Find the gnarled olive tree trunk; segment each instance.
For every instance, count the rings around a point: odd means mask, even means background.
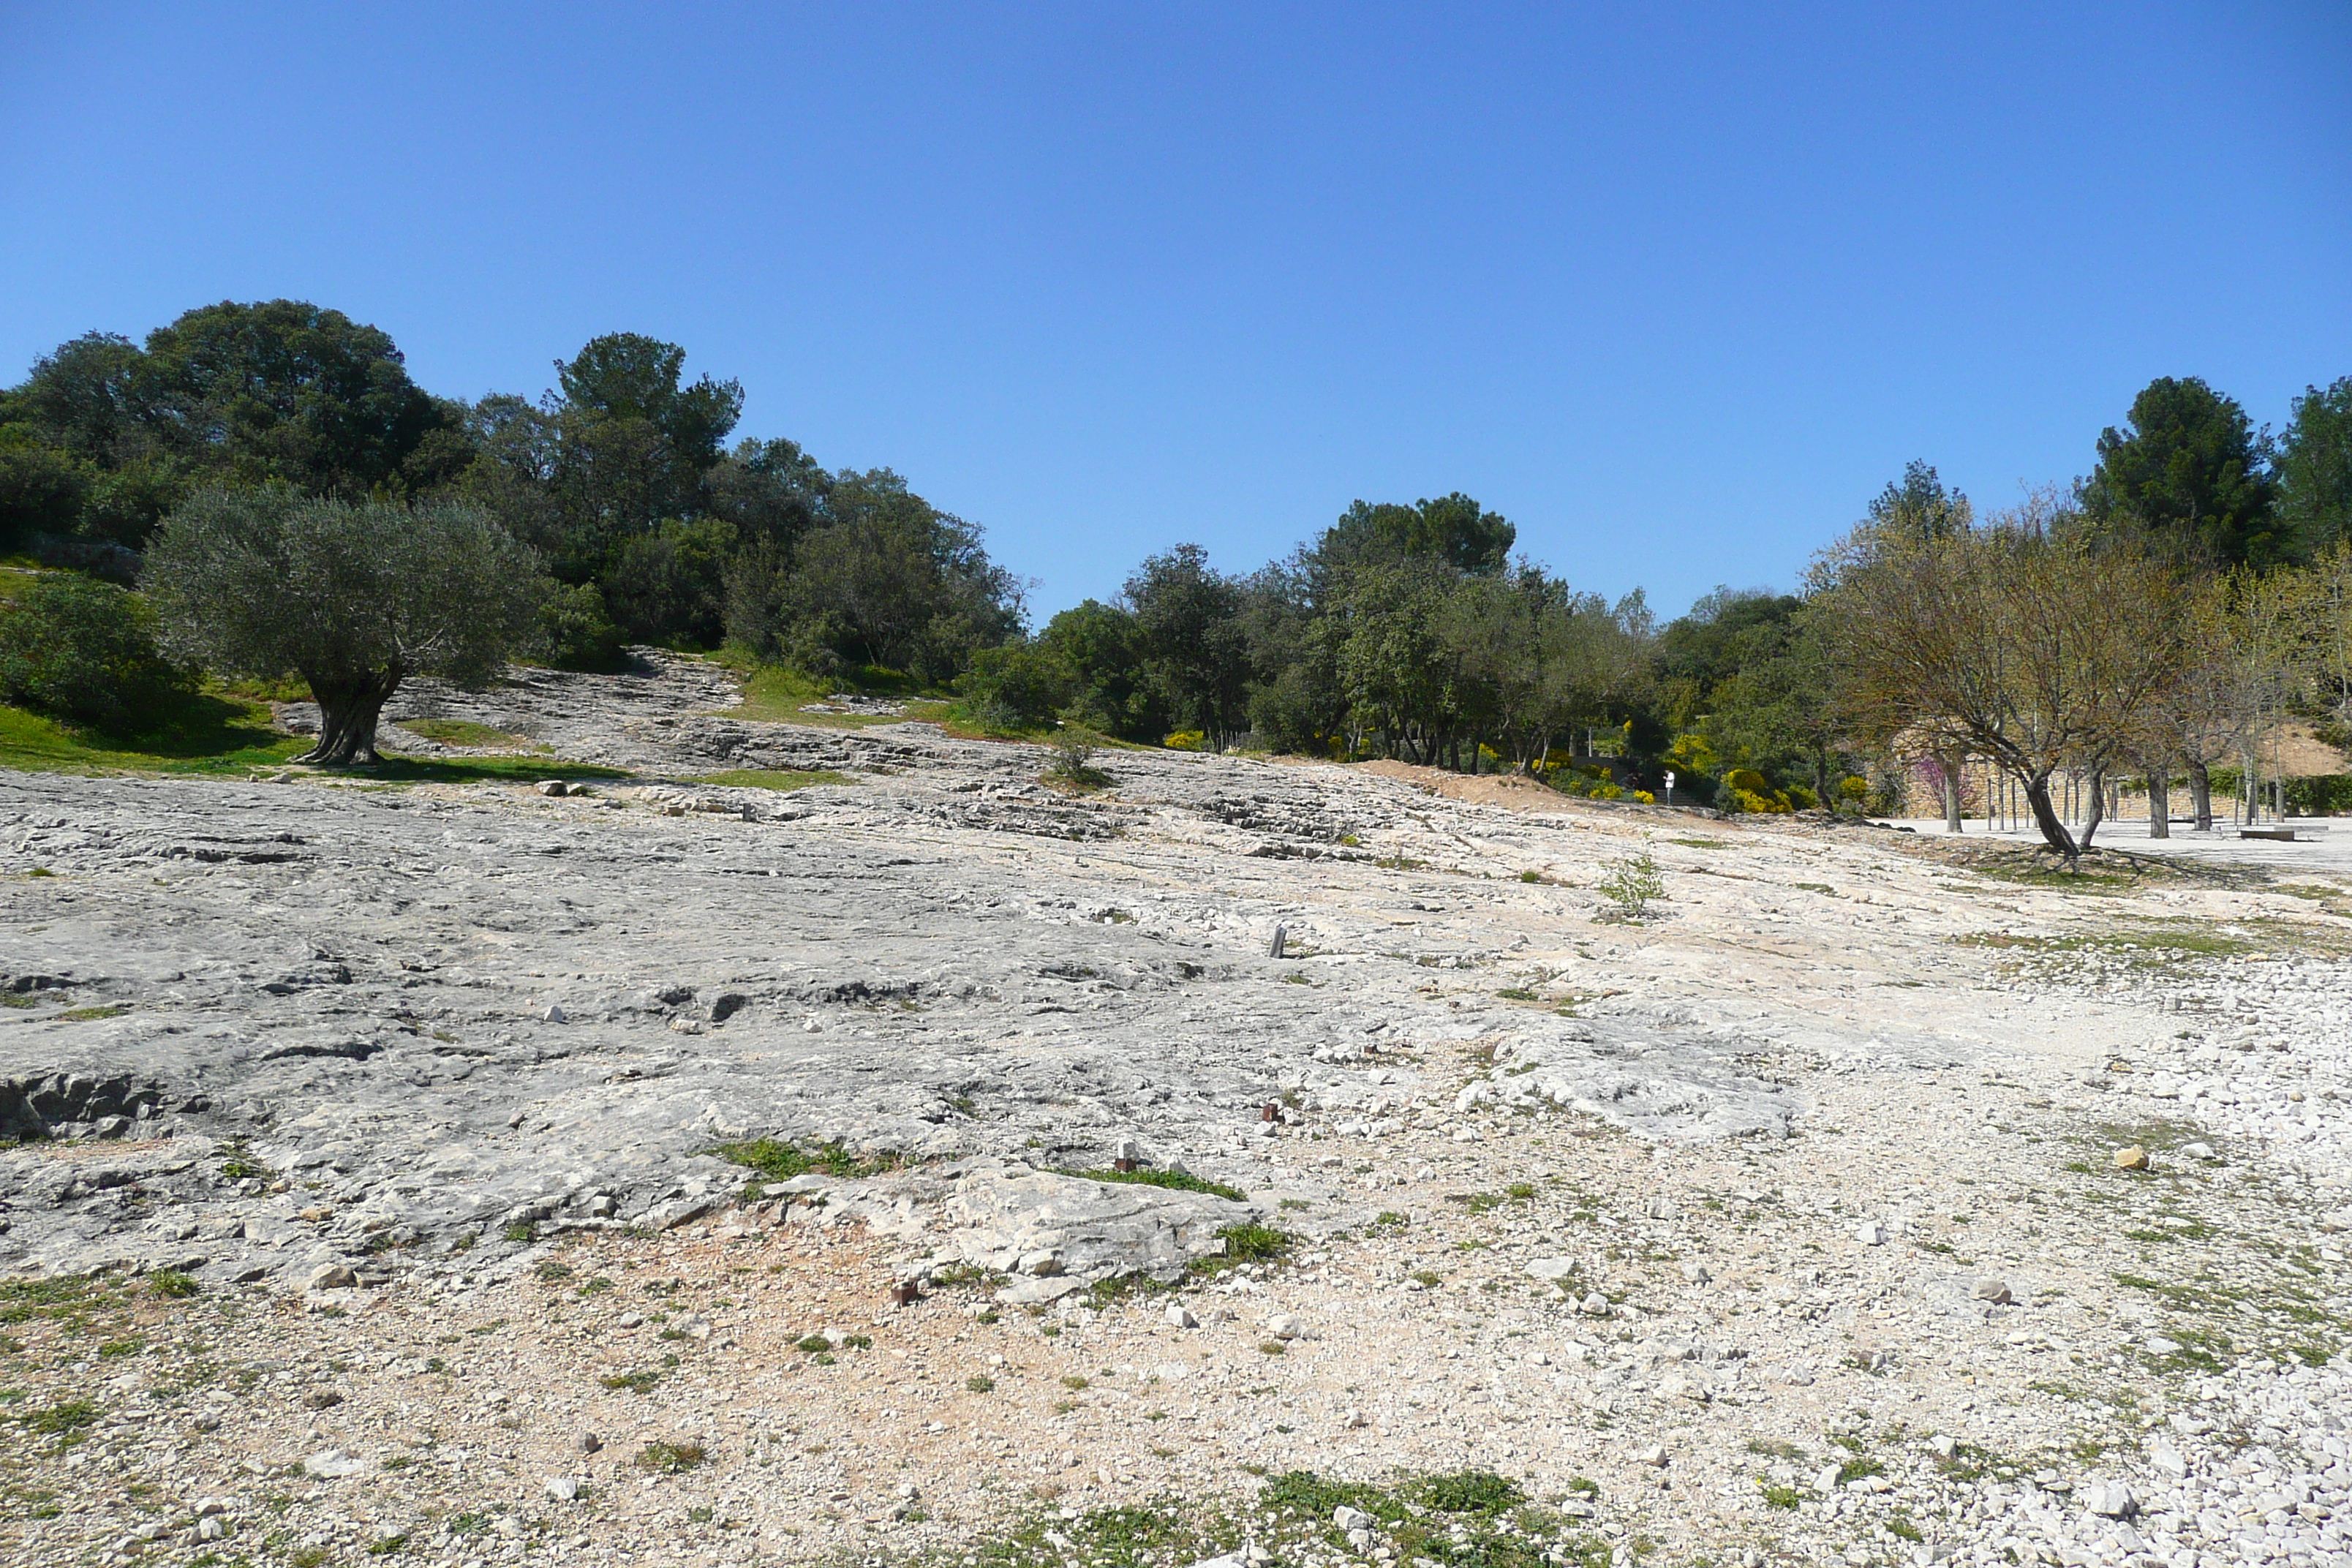
[[[2157,839],[2168,838],[2168,781],[2167,763],[2158,759],[2148,765],[2149,816],[2150,820],[2149,837]]]
[[[293,760],[299,763],[336,767],[375,763],[379,759],[374,741],[382,708],[397,689],[404,673],[396,668],[339,678],[306,677],[322,710],[318,744]]]

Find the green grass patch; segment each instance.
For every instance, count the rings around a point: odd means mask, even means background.
[[[0,706],[0,766],[23,771],[98,775],[128,773],[236,774],[252,769],[275,767],[312,744],[309,738],[279,734],[272,726],[268,710],[260,703],[198,692],[180,699],[159,721],[134,732],[112,733],[74,726],[21,708]]]
[[[1108,1184],[1141,1184],[1173,1190],[1205,1194],[1235,1202],[1245,1202],[1245,1194],[1238,1189],[1184,1172],[1139,1169],[1135,1171],[1061,1169],[1055,1173]]]
[[[690,1440],[657,1440],[647,1444],[640,1451],[635,1461],[639,1468],[656,1474],[680,1475],[703,1466],[709,1458],[701,1443]]]
[[[0,768],[96,775],[127,773],[232,775],[278,769],[313,743],[309,737],[282,735],[272,727],[269,710],[263,703],[205,691],[184,696],[152,723],[134,731],[105,732],[71,726],[23,709],[0,706]],[[409,758],[394,754],[376,764],[326,772],[320,775],[391,783],[535,780],[548,775],[550,765],[546,757]],[[625,779],[625,770],[563,763],[559,769],[567,777]]]
[[[900,1168],[907,1163],[903,1156],[889,1152],[863,1155],[853,1153],[840,1141],[809,1149],[779,1140],[763,1138],[719,1145],[702,1152],[747,1168],[767,1181],[784,1182],[817,1170],[842,1180],[866,1178]]]
[[[1192,1260],[1192,1268],[1194,1273],[1213,1272],[1245,1263],[1274,1261],[1288,1253],[1294,1239],[1286,1233],[1252,1223],[1222,1227],[1214,1234],[1226,1244],[1223,1254]]]
[[[950,705],[946,694],[926,690],[901,674],[877,668],[861,668],[822,682],[798,671],[777,666],[761,664],[740,650],[730,648],[705,657],[738,673],[742,679],[742,701],[737,706],[718,710],[731,718],[839,729],[857,729],[908,721],[944,722]],[[884,699],[906,706],[900,716],[803,711],[809,705],[824,703],[835,694],[843,692]]]
[[[398,727],[425,739],[447,745],[478,749],[521,749],[542,752],[552,749],[509,731],[471,721],[446,719],[416,719],[401,721]]]
[[[59,1403],[28,1413],[20,1418],[22,1424],[36,1433],[55,1436],[65,1436],[94,1425],[100,1415],[96,1404],[85,1399],[78,1399]]]

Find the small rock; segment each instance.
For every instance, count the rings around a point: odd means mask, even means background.
[[[674,1324],[676,1331],[689,1339],[699,1342],[708,1340],[711,1337],[712,1326],[709,1319],[699,1314],[688,1313],[678,1318]]]
[[[582,1488],[580,1479],[571,1477],[549,1477],[544,1479],[544,1488],[547,1495],[555,1500],[572,1502],[578,1500]]]
[[[1887,1241],[1889,1233],[1885,1224],[1875,1220],[1866,1220],[1858,1226],[1855,1234],[1860,1242],[1867,1246],[1881,1246]]]
[[[305,1395],[301,1401],[303,1407],[312,1411],[323,1411],[340,1405],[343,1401],[343,1395],[331,1390],[321,1389],[314,1391]]]
[[[576,1446],[581,1453],[592,1455],[601,1450],[603,1444],[600,1436],[593,1432],[583,1432],[578,1436]]]
[[[1586,1295],[1580,1304],[1580,1310],[1585,1314],[1599,1317],[1606,1317],[1612,1312],[1612,1304],[1606,1296],[1597,1292]]]
[[[1680,1265],[1681,1277],[1687,1282],[1703,1284],[1712,1281],[1711,1270],[1703,1263],[1693,1260],[1685,1260]]]
[[[2120,1483],[2109,1483],[2091,1488],[2084,1498],[2089,1512],[2106,1518],[2122,1519],[2130,1517],[2136,1510],[2137,1502],[2128,1488]]]
[[[625,1330],[635,1329],[642,1326],[646,1321],[640,1313],[630,1311],[622,1314],[616,1321],[616,1326]]]
[[[1266,1330],[1274,1339],[1287,1341],[1302,1338],[1306,1333],[1306,1324],[1302,1319],[1293,1314],[1276,1314],[1266,1320]]]
[[[303,1471],[315,1478],[330,1479],[346,1478],[358,1473],[366,1468],[365,1461],[347,1455],[339,1449],[329,1448],[307,1457],[302,1463]]]
[[[1370,1529],[1378,1522],[1370,1514],[1349,1505],[1341,1504],[1333,1510],[1332,1523],[1344,1531]]]
[[[2007,1305],[2014,1302],[2011,1289],[2005,1280],[1994,1278],[1986,1278],[1977,1281],[1973,1289],[1974,1298],[1978,1300],[1998,1305]]]
[[[567,1016],[560,1005],[551,1003],[542,1011],[541,1016],[542,1021],[551,1024],[562,1024],[567,1022]]]
[[[2160,1356],[2174,1354],[2183,1347],[2178,1342],[2159,1335],[2151,1335],[2143,1342],[2144,1347],[2149,1354]]]
[[[1930,1449],[1940,1458],[1949,1459],[1958,1449],[1957,1440],[1948,1435],[1938,1433],[1930,1439]]]
[[[2116,1151],[2113,1157],[2113,1164],[2119,1169],[2128,1171],[2145,1171],[2150,1169],[2150,1161],[2147,1152],[2140,1146],[2133,1145]]]
[[[197,1521],[195,1531],[196,1537],[199,1542],[215,1542],[226,1539],[228,1534],[228,1521],[222,1516],[216,1514],[200,1518]]]
[[[1195,1328],[1199,1326],[1199,1321],[1192,1312],[1181,1304],[1171,1303],[1165,1313],[1166,1321],[1172,1327],[1182,1329]]]
[[[2148,1443],[2146,1452],[2150,1464],[2159,1472],[2178,1479],[2185,1478],[2189,1470],[2189,1461],[2178,1447],[2163,1436],[2158,1436]]]
[[[2220,1158],[2210,1144],[2200,1142],[2194,1142],[2183,1146],[2179,1152],[2185,1156],[2209,1162]]]
[[[358,1281],[355,1273],[348,1267],[330,1263],[317,1268],[306,1279],[305,1290],[320,1290],[356,1288]]]
[[[543,780],[537,783],[533,787],[540,795],[552,797],[562,797],[568,794],[568,785],[562,780]]]
[[[1633,1457],[1636,1463],[1649,1468],[1663,1468],[1667,1465],[1666,1452],[1662,1445],[1652,1444],[1636,1450]]]

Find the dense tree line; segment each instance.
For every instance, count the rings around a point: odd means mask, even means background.
[[[1185,543],[1142,561],[1112,602],[1086,601],[1030,631],[1020,583],[988,557],[978,527],[930,505],[891,470],[828,470],[792,440],[740,437],[741,386],[688,373],[683,348],[632,333],[607,334],[558,363],[546,392],[456,401],[418,388],[389,336],[333,310],[282,300],[195,309],[139,342],[96,332],[61,345],[0,396],[0,546],[142,587],[135,595],[76,574],[0,606],[0,697],[96,724],[215,672],[301,676],[329,711],[320,760],[365,757],[383,698],[413,671],[485,679],[509,651],[577,668],[618,668],[632,643],[736,651],[829,681],[888,679],[959,695],[967,721],[1008,733],[1071,726],[1132,741],[1393,758],[1466,771],[1515,770],[1602,796],[1659,787],[1749,811],[1891,801],[1898,769],[1924,757],[1948,784],[1970,762],[2007,768],[2042,814],[2053,775],[2137,770],[2160,793],[2176,774],[2209,813],[2210,770],[2248,755],[2251,735],[2293,710],[2328,721],[2352,741],[2352,378],[2305,391],[2277,437],[2200,380],[2156,380],[2095,443],[2090,475],[2018,510],[1983,519],[1927,465],[1911,464],[1794,593],[1721,589],[1660,627],[1638,591],[1612,602],[1515,552],[1517,527],[1461,492],[1411,503],[1359,501],[1286,557],[1235,574]]]
[[[976,527],[930,506],[888,469],[827,471],[789,439],[730,443],[743,405],[739,384],[687,376],[683,349],[634,333],[600,336],[555,366],[557,385],[537,398],[497,394],[468,404],[419,389],[388,335],[305,302],[282,300],[202,307],[135,342],[93,332],[41,357],[26,381],[0,395],[0,549],[27,549],[128,576],[168,513],[203,495],[273,489],[349,503],[470,506],[532,550],[554,586],[540,611],[541,652],[562,664],[612,668],[630,641],[710,648],[729,638],[826,675],[873,664],[941,682],[1021,626],[1021,584],[988,559]]]

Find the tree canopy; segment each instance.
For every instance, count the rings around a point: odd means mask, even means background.
[[[173,512],[147,553],[144,586],[158,613],[167,650],[221,672],[271,677],[299,673],[323,710],[319,743],[303,760],[335,765],[376,760],[375,729],[381,708],[409,675],[429,674],[468,685],[488,681],[524,641],[541,603],[542,577],[537,557],[480,510],[447,502],[343,501],[273,487],[250,491],[204,491]]]
[[[2236,401],[2216,393],[2202,379],[2162,377],[2152,382],[2134,398],[2126,428],[2107,427],[2096,440],[2097,466],[2080,488],[2080,509],[2093,524],[2136,527],[2165,546],[2190,549],[2215,564],[2269,566],[2292,557],[2294,544],[2275,518],[2269,444]]]

